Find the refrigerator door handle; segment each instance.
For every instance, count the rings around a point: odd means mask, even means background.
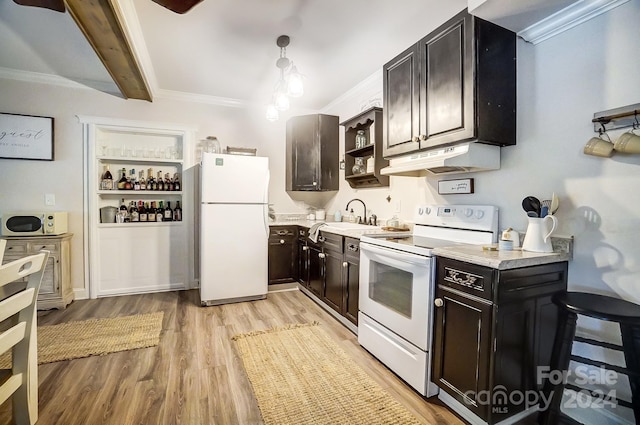
[[[268,195],[270,176],[270,171],[271,170],[267,169],[266,174],[266,180],[264,186],[264,193],[263,198],[264,202],[263,209],[263,216],[265,232],[268,239],[269,235],[268,212]]]

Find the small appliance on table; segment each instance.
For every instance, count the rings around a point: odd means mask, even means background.
[[[465,244],[487,244],[496,242],[498,231],[498,208],[493,206],[461,205],[422,205],[416,209],[413,234],[399,233],[363,235],[360,240],[360,277],[358,331],[358,342],[422,395],[429,397],[438,394],[438,388],[431,380],[431,353],[435,280],[435,262],[431,252],[433,248]]]
[[[269,170],[268,158],[264,157],[205,153],[199,166],[200,200],[199,230],[200,264],[200,296],[202,305],[213,305],[266,298],[268,287],[268,200]]]

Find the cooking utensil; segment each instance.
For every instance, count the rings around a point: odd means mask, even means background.
[[[541,206],[540,202],[536,197],[532,196],[528,196],[523,199],[522,204],[524,211],[526,211],[528,216],[533,217],[540,217],[540,210]],[[532,216],[528,213],[533,212],[536,214]]]
[[[551,214],[555,214],[559,207],[559,200],[555,192],[552,194],[552,198],[549,210]]]

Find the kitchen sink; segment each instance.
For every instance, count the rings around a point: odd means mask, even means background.
[[[323,227],[324,229],[331,228],[343,230],[365,230],[370,229],[372,230],[381,228],[379,226],[375,226],[355,223],[345,222],[327,222],[325,227]]]

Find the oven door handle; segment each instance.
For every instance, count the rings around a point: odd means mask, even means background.
[[[415,264],[422,265],[429,264],[430,260],[430,257],[422,256],[410,253],[402,252],[390,249],[382,248],[370,245],[365,243],[361,243],[360,246],[361,251],[369,252],[375,254],[398,261]]]

